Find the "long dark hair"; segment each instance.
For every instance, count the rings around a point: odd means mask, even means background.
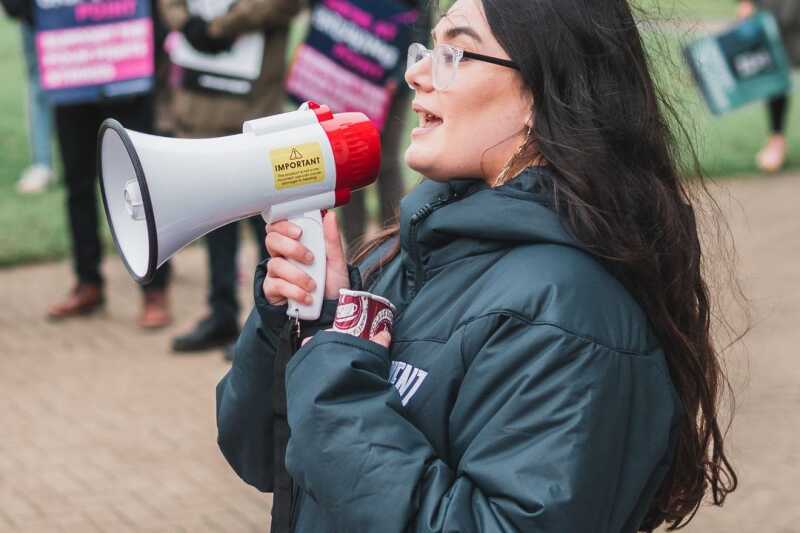
[[[621,281],[643,307],[665,351],[671,377],[684,409],[673,463],[640,529],[647,532],[666,522],[674,530],[689,523],[709,489],[713,503],[720,506],[739,483],[723,447],[725,431],[718,417],[721,395],[728,384],[711,333],[712,304],[703,269],[704,256],[699,237],[693,193],[705,190],[701,178],[691,192],[682,182],[682,162],[690,161],[693,175],[700,175],[697,159],[685,139],[675,110],[656,88],[642,38],[627,0],[481,0],[488,23],[497,40],[520,69],[523,80],[534,96],[533,128],[526,142],[510,163],[511,175],[536,161],[549,165],[554,177],[546,186],[564,225]],[[363,249],[361,258],[397,232],[393,227]],[[381,263],[396,253],[397,246]]]

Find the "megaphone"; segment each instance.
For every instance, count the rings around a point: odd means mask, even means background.
[[[374,182],[380,169],[380,135],[372,122],[362,113],[332,113],[328,107],[309,102],[296,111],[245,122],[242,134],[208,139],[174,139],[134,132],[112,119],[105,120],[98,131],[98,167],[104,206],[115,245],[129,273],[140,283],[149,282],[158,267],[190,243],[219,227],[261,213],[267,223],[289,219],[304,230],[300,241],[314,253],[314,265],[298,265],[315,280],[317,287],[310,305],[289,301],[288,314],[299,319],[312,320],[320,316],[325,282],[326,257],[320,210],[336,207],[349,202],[351,192]]]

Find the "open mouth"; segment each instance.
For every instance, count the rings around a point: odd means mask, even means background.
[[[443,120],[439,117],[431,113],[420,111],[418,111],[419,124],[419,128],[425,129],[429,129],[434,128],[442,124]]]

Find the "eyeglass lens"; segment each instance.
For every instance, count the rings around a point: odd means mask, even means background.
[[[455,50],[452,47],[444,45],[438,45],[431,51],[419,43],[413,43],[409,48],[407,66],[407,70],[430,54],[432,57],[432,64],[433,84],[435,89],[440,90],[445,90],[451,85],[455,78],[458,65],[458,61]],[[415,87],[409,84],[412,89]]]

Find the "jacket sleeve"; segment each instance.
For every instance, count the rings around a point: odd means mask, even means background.
[[[236,0],[227,13],[210,22],[209,31],[211,35],[219,37],[235,37],[241,34],[254,31],[260,31],[272,27],[283,28],[287,27],[293,18],[304,6],[305,2],[301,0]]]
[[[671,411],[660,412],[651,403],[635,401],[650,396],[648,389],[664,382],[661,368],[634,379],[633,359],[548,325],[537,325],[513,316],[496,315],[478,319],[460,330],[462,347],[479,343],[479,349],[462,351],[467,371],[449,418],[448,439],[452,450],[463,450],[460,456],[438,456],[425,435],[406,418],[398,395],[387,380],[390,363],[388,350],[374,343],[335,332],[322,332],[299,352],[287,370],[288,416],[292,434],[287,452],[287,467],[294,480],[328,511],[340,531],[425,532],[596,532],[629,530],[610,521],[619,500],[634,501],[660,483],[660,475],[652,475],[656,465],[668,454]],[[645,455],[626,456],[626,439],[634,410],[654,409],[648,415],[658,422],[644,432]],[[628,460],[638,464],[630,473],[622,467]]]
[[[219,383],[216,390],[217,406],[218,444],[223,454],[236,473],[246,482],[264,492],[272,492],[273,474],[272,392],[273,364],[276,348],[261,325],[257,312],[253,309],[235,346],[235,357],[231,368]]]
[[[232,367],[219,383],[216,390],[217,408],[218,444],[227,461],[244,481],[264,492],[272,492],[273,476],[272,383],[274,370],[273,364],[281,331],[287,321],[286,306],[271,306],[262,293],[262,286],[266,273],[266,261],[257,266],[254,285],[255,308],[251,312],[236,343]],[[332,324],[336,308],[336,301],[331,300],[324,303],[321,317],[315,322],[301,322],[303,336],[310,336]],[[351,281],[359,275],[357,270],[351,269]]]

